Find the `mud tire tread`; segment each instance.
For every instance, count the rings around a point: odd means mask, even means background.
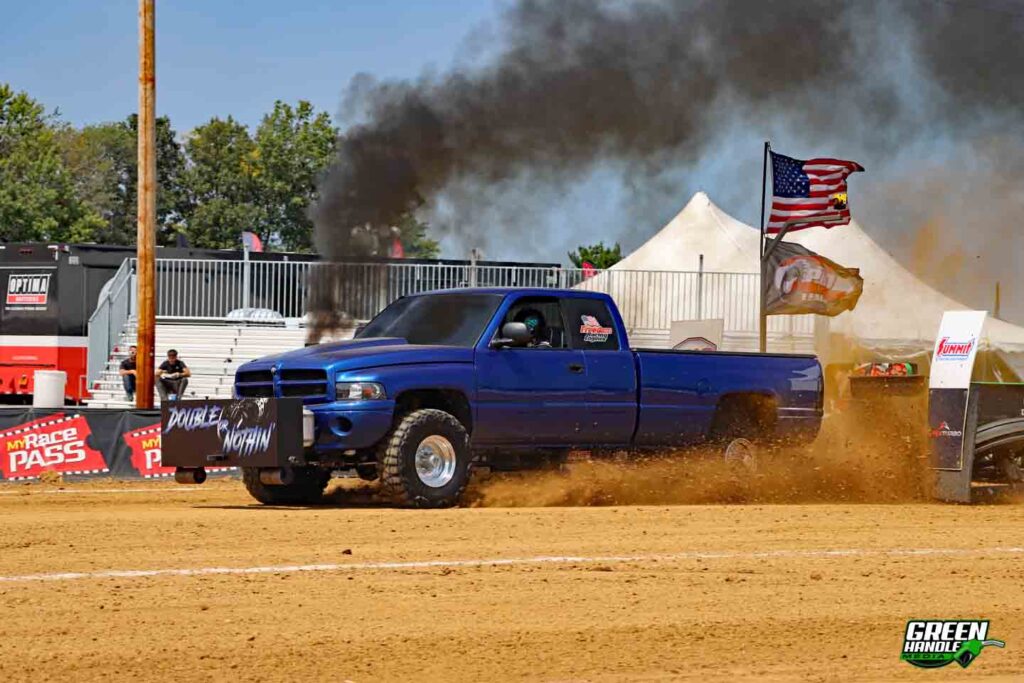
[[[402,507],[429,508],[451,507],[459,503],[470,479],[470,450],[466,430],[456,417],[449,413],[436,409],[419,409],[399,417],[393,430],[380,444],[378,454],[382,497],[391,504]],[[445,492],[429,492],[433,495],[424,495],[424,489],[414,477],[408,474],[405,459],[408,448],[415,447],[410,441],[412,434],[429,432],[436,433],[439,429],[455,437],[453,443],[460,461],[455,477],[456,487]]]

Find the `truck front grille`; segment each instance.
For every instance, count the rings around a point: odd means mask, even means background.
[[[328,383],[326,370],[321,369],[282,369],[279,373],[278,391],[281,397],[301,397],[307,399],[326,399]]]
[[[238,396],[244,398],[269,398],[273,396],[273,385],[246,385],[236,384],[236,388]]]
[[[237,396],[245,398],[298,397],[312,401],[320,399],[326,400],[328,383],[326,371],[321,369],[298,369],[283,369],[278,372],[276,378],[269,369],[237,372],[235,386]]]
[[[248,398],[265,398],[272,397],[274,393],[273,386],[273,376],[270,370],[257,370],[243,371],[236,373],[235,384],[236,392],[239,397]]]
[[[267,370],[241,371],[236,374],[236,381],[244,383],[265,383],[269,384],[273,382],[273,377],[271,371]]]
[[[299,381],[297,382],[312,381],[326,382],[326,371],[319,369],[281,369],[280,374],[282,382]]]

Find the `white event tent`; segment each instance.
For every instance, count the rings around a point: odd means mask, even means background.
[[[757,332],[758,230],[733,218],[714,204],[706,194],[699,191],[666,226],[607,272],[596,277],[590,286],[611,292],[624,311],[634,337],[664,342],[671,319],[726,318],[725,350],[754,350]],[[909,355],[931,350],[943,311],[969,308],[922,282],[854,223],[830,229],[814,228],[789,234],[784,239],[798,243],[846,267],[859,268],[864,281],[864,291],[855,310],[830,318],[810,316],[770,316],[769,351],[816,350],[823,355],[839,336],[856,348]],[[1006,352],[1024,352],[1024,328],[990,318],[984,335],[989,347]],[[693,284],[679,279],[700,277],[700,304],[692,301]],[[622,275],[616,271],[659,271],[655,273]],[[702,255],[704,276],[696,276]],[[724,277],[717,273],[747,274]]]

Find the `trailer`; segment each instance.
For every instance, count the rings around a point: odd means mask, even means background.
[[[31,401],[34,388],[34,372],[38,370],[62,370],[67,373],[66,397],[67,401],[80,401],[87,397],[86,374],[88,342],[88,320],[103,286],[132,252],[131,248],[92,247],[81,245],[43,244],[0,244],[0,382],[0,403],[26,403]]]

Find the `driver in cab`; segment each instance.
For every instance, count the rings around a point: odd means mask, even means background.
[[[545,322],[543,314],[539,310],[532,308],[525,308],[517,313],[513,321],[525,324],[531,335],[531,341],[525,346],[528,348],[553,348],[549,340],[550,336],[549,329]]]

